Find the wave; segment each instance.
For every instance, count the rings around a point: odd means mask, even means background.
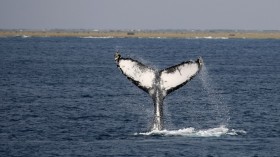
[[[209,36],[205,37],[194,37],[197,39],[230,39],[227,37],[216,37]]]
[[[154,39],[167,39],[167,37],[149,37],[147,38]]]
[[[194,128],[193,127],[176,130],[160,130],[162,131],[157,130],[153,130],[149,132],[140,133],[136,133],[133,135],[155,136],[153,135],[168,136],[180,136],[199,137],[219,137],[223,135],[231,135],[233,136],[242,134],[246,134],[246,131],[242,130],[228,129],[228,128],[224,126],[219,126],[221,127],[205,129],[198,130]]]
[[[20,36],[23,38],[29,38],[31,36],[25,35]]]
[[[89,36],[85,37],[81,37],[81,38],[88,39],[102,39],[115,38],[112,36],[98,37]]]

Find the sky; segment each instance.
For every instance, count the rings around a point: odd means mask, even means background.
[[[96,29],[100,30],[109,29],[164,29],[185,29],[189,30],[194,29],[207,30],[211,29],[254,30],[280,30],[280,0],[0,0],[0,29]]]

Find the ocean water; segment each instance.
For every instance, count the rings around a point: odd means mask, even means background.
[[[280,156],[280,40],[224,39],[183,39],[91,38],[26,38],[15,37],[0,39],[0,156],[6,157],[13,156],[41,157],[56,156],[185,156],[203,156],[214,157],[218,156],[263,157]],[[123,57],[130,57],[155,68],[162,69],[201,56],[204,61],[204,66],[201,72],[191,81],[183,87],[167,96],[164,103],[164,117],[165,129],[161,131],[150,131],[153,117],[153,106],[152,99],[144,92],[136,87],[123,76],[116,66],[114,60],[114,54],[118,49]]]

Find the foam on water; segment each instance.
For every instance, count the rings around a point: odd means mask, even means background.
[[[231,135],[233,136],[242,134],[246,134],[246,131],[242,130],[240,130],[230,129],[223,125],[222,126],[215,128],[204,129],[198,130],[192,127],[176,130],[153,130],[149,132],[137,133],[133,134],[135,135],[154,136],[158,135],[163,136],[179,136],[198,137],[219,137],[223,135]]]

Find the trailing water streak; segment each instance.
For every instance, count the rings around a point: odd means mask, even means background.
[[[207,94],[207,98],[210,104],[214,105],[214,108],[213,113],[214,111],[216,115],[215,119],[220,123],[218,124],[227,125],[228,125],[229,119],[230,121],[229,110],[228,106],[226,103],[223,96],[216,90],[217,88],[217,86],[214,81],[212,81],[210,76],[208,73],[206,66],[203,66],[202,70],[201,70],[199,78],[200,78],[203,86]]]

